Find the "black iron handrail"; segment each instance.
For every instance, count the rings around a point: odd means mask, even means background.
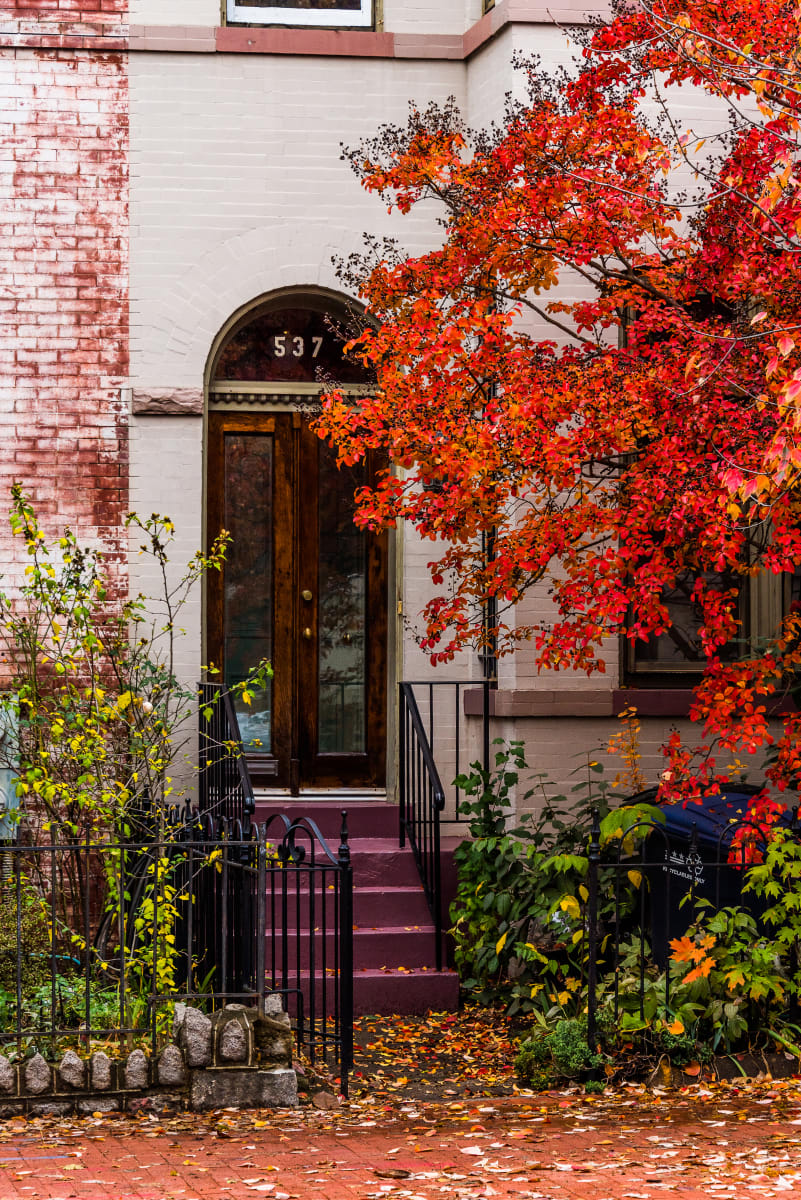
[[[418,708],[411,682],[400,682],[399,687],[400,698],[399,715],[399,787],[400,795],[399,818],[399,840],[402,848],[408,840],[414,855],[435,929],[436,970],[442,970],[442,912],[440,818],[445,805],[445,795],[434,760],[430,744]]]
[[[441,819],[451,824],[459,824],[463,821],[461,789],[455,781],[467,769],[470,746],[466,722],[481,716],[481,743],[480,760],[484,770],[489,773],[491,766],[491,746],[492,696],[498,686],[494,676],[476,679],[458,680],[437,678],[405,681],[401,686],[411,689],[416,701],[427,743],[432,753],[440,740],[443,726],[449,749],[442,757],[447,764],[446,811]],[[481,711],[467,712],[467,697],[481,691]]]

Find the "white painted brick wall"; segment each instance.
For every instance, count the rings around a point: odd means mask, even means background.
[[[404,121],[410,97],[422,104],[454,94],[473,124],[501,117],[505,91],[522,88],[523,78],[510,70],[512,51],[538,52],[548,61],[566,61],[571,51],[562,32],[547,26],[518,26],[507,30],[465,63],[218,55],[135,55],[131,62],[131,385],[140,389],[202,388],[208,356],[218,331],[241,306],[281,286],[315,285],[338,288],[330,257],[359,248],[362,230],[397,234],[416,252],[436,243],[440,236],[429,210],[420,209],[400,221],[388,217],[377,198],[365,195],[340,157],[340,141],[353,145],[386,121]],[[203,489],[202,423],[199,418],[137,418],[132,439],[132,507],[167,510],[176,521],[187,557],[201,542]],[[494,731],[527,738],[533,766],[550,771],[560,787],[568,786],[577,757],[608,739],[612,720],[538,720],[496,723]],[[419,7],[386,0],[387,28],[412,32],[458,32],[475,18],[478,0],[449,0]],[[501,687],[612,688],[617,682],[617,646],[611,641],[605,651],[610,670],[604,678],[563,673],[538,676],[529,646],[500,662]],[[413,624],[431,589],[426,565],[437,549],[405,532],[400,593],[406,619]],[[408,628],[403,631],[400,676],[477,678],[478,664],[474,654],[433,671]],[[196,599],[189,614],[187,650],[180,669],[192,680],[199,664],[200,607]],[[653,779],[663,763],[657,749],[672,722],[648,722],[644,764]],[[177,0],[165,10],[150,0],[135,0],[132,21],[176,23]],[[544,589],[532,592],[519,607],[518,619],[548,616],[550,603]],[[451,730],[440,745],[445,778],[453,751]],[[472,720],[467,733],[475,754],[480,746],[480,722]]]
[[[384,0],[382,29],[388,32],[442,34],[460,34],[481,18],[482,0]],[[132,24],[179,26],[208,26],[219,25],[223,6],[219,0],[129,0],[129,19]]]
[[[417,248],[432,244],[436,233],[428,213],[421,212],[397,225],[386,216],[379,201],[366,195],[340,156],[340,142],[353,144],[387,120],[404,121],[409,99],[464,97],[464,65],[397,61],[241,56],[139,55],[131,60],[131,304],[132,322],[131,375],[134,386],[201,386],[206,360],[216,333],[241,305],[270,290],[287,285],[337,286],[330,258],[359,247],[364,228],[380,234],[396,229]]]
[[[203,26],[216,26],[220,24],[222,11],[220,0],[129,0],[129,19],[132,25]]]
[[[200,495],[203,476],[202,419],[189,417],[138,417],[132,419],[130,443],[130,508],[144,518],[156,512],[175,521],[175,538],[169,551],[169,579],[172,587],[179,582],[187,565],[203,543],[200,504],[195,502],[187,503],[187,489],[191,487],[193,495]],[[198,681],[201,662],[201,596],[199,587],[195,587],[181,613],[175,637],[175,672],[178,679],[190,689]],[[196,720],[192,716],[175,739],[176,752],[172,772],[176,797],[194,794],[196,779]],[[164,595],[160,576],[152,557],[138,554],[143,538],[132,529],[129,539],[131,560],[130,583],[132,593],[158,598]],[[163,609],[156,604],[150,609],[156,627],[164,621]],[[160,644],[164,653],[168,648],[164,639]]]

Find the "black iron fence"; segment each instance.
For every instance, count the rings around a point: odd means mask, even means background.
[[[232,820],[239,820],[245,828],[255,810],[254,794],[243,750],[237,715],[230,692],[220,684],[204,682],[198,684],[199,711],[198,752],[199,805],[201,812]]]
[[[710,935],[716,914],[744,912],[753,936],[749,947],[742,943],[739,952],[744,965],[761,942],[777,945],[775,917],[765,920],[770,904],[763,888],[746,887],[749,867],[762,862],[768,847],[764,830],[747,818],[727,821],[713,834],[689,818],[684,834],[651,819],[638,820],[618,829],[611,840],[602,841],[600,817],[596,811],[587,845],[585,877],[577,889],[584,899],[570,926],[566,916],[563,930],[553,929],[555,936],[572,937],[585,973],[589,1045],[595,1044],[602,1011],[617,1024],[624,1009],[645,1024],[655,1010],[666,1015],[675,1011],[678,989],[694,964],[715,964],[715,955],[726,947],[724,936]],[[797,977],[798,963],[793,938],[786,938],[786,962],[774,964],[776,972],[789,979]],[[798,811],[785,822],[784,836],[793,841],[799,837]],[[759,1024],[759,1005],[744,1005],[741,1018]],[[794,1013],[798,1005],[789,986],[787,1004]],[[782,883],[777,877],[771,894],[779,896]]]
[[[264,1009],[266,995],[277,992],[283,996],[299,1044],[310,1056],[338,1062],[345,1095],[353,1059],[352,944],[352,877],[345,812],[339,846],[333,851],[312,822],[282,822],[276,830],[189,810],[153,815],[154,831],[148,840],[57,842],[31,846],[18,841],[0,846],[0,1043],[21,1055],[35,1048],[52,1054],[66,1038],[86,1044],[115,1038],[123,1044],[149,1039],[153,1048],[169,1034],[170,1005],[179,999],[212,1011],[233,1000]]]

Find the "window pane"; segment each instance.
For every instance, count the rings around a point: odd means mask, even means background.
[[[270,7],[291,10],[333,11],[352,11],[359,12],[361,8],[361,0],[245,0],[246,7],[263,8]]]
[[[300,27],[333,27],[366,29],[372,26],[372,0],[227,0],[227,13],[230,21],[247,23],[289,25]]]
[[[320,753],[360,753],[365,751],[366,615],[366,541],[364,532],[353,524],[354,490],[363,483],[363,471],[356,468],[338,470],[332,450],[321,443],[319,450],[319,563],[318,567],[319,627],[318,668],[319,673],[318,748]]]
[[[700,671],[706,662],[699,631],[702,620],[701,609],[691,599],[698,575],[689,574],[677,580],[673,588],[664,590],[661,598],[669,613],[670,627],[663,633],[633,643],[634,669],[640,671]],[[720,590],[727,590],[733,586],[733,579],[710,574],[705,576],[710,585]],[[737,656],[738,642],[732,641],[723,651],[722,658],[733,658]]]
[[[344,383],[364,383],[369,378],[363,366],[355,359],[343,359],[344,340],[323,313],[306,308],[288,308],[257,315],[234,332],[220,353],[215,368],[215,378],[219,381],[236,381],[315,382],[322,378]]]
[[[225,683],[229,686],[240,681],[262,660],[272,658],[273,592],[273,468],[274,440],[271,435],[227,434],[225,440],[224,497],[224,524],[232,539],[227,552],[223,608]],[[271,752],[271,681],[266,688],[256,691],[250,706],[237,699],[236,706],[244,746],[257,752]]]

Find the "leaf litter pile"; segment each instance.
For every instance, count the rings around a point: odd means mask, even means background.
[[[241,1113],[231,1110],[174,1116],[99,1114],[87,1118],[19,1117],[0,1123],[0,1196],[38,1200],[202,1200],[261,1195],[270,1200],[500,1200],[514,1197],[530,1200],[655,1200],[666,1193],[690,1198],[801,1195],[801,1081],[791,1080],[689,1085],[677,1093],[626,1084],[601,1097],[585,1097],[577,1088],[540,1095],[419,1102],[372,1095],[323,1111],[310,1104],[300,1109]]]
[[[516,1091],[513,1069],[514,1047],[509,1021],[496,1010],[468,1006],[459,1013],[430,1013],[423,1016],[366,1016],[355,1019],[355,1062],[352,1086],[354,1093],[396,1094],[413,1099],[445,1099],[462,1096],[505,1096]]]
[[[655,1200],[666,1193],[686,1198],[801,1196],[801,1082],[798,1078],[697,1082],[673,1089],[628,1083],[589,1097],[578,1087],[535,1093],[517,1088],[512,1075],[513,1042],[507,1022],[496,1013],[469,1009],[460,1014],[359,1018],[355,1070],[348,1102],[335,1096],[335,1078],[305,1063],[308,1086],[299,1109],[251,1112],[99,1114],[81,1118],[19,1116],[0,1122],[0,1200],[221,1200],[260,1195],[272,1200],[576,1200]]]

